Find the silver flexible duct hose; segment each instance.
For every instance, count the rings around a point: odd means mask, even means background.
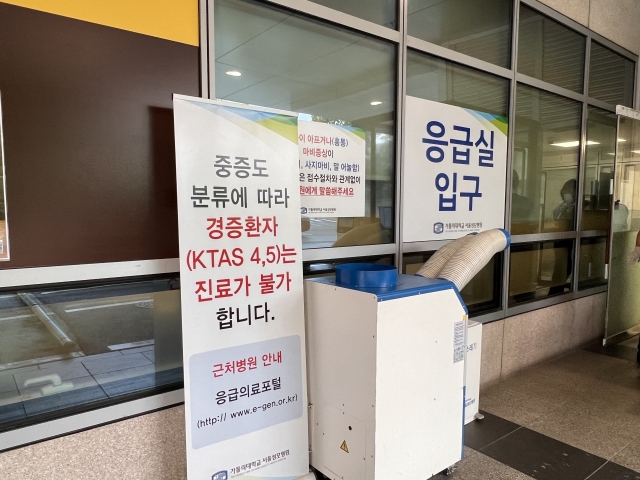
[[[440,278],[440,272],[444,266],[455,253],[472,239],[475,235],[471,234],[452,241],[443,246],[434,253],[416,274],[428,278]]]
[[[448,280],[455,284],[459,291],[463,289],[467,284],[490,260],[495,254],[504,250],[510,245],[510,236],[504,229],[493,229],[478,233],[477,235],[473,236],[458,249],[439,272],[438,277]]]

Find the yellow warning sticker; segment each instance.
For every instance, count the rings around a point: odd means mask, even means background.
[[[342,444],[340,448],[347,453],[349,453],[348,447],[346,443],[346,439]]]

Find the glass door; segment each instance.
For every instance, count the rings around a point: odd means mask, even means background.
[[[610,344],[627,339],[628,333],[636,333],[636,329],[640,324],[640,265],[637,261],[640,256],[640,248],[636,249],[636,245],[640,245],[639,233],[640,229],[640,120],[620,115],[618,119],[618,131],[613,186],[613,204],[611,223],[609,260],[610,274],[607,303],[607,312],[604,345]]]

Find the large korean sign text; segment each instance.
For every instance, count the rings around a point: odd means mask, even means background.
[[[181,284],[188,474],[190,479],[265,478],[293,479],[308,472],[308,456],[300,211],[298,168],[297,119],[295,114],[175,95],[174,100],[181,273]]]
[[[403,204],[404,221],[403,240],[409,242],[454,239],[470,233],[493,228],[502,228],[504,223],[507,135],[508,121],[503,117],[408,96],[406,100],[405,152]]]
[[[361,217],[365,215],[365,148],[366,132],[360,128],[310,121],[300,121],[299,122],[299,153],[301,214],[310,217]]]

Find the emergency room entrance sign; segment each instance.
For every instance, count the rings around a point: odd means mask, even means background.
[[[188,479],[293,479],[308,473],[308,440],[300,211],[297,114],[174,95],[179,227]]]
[[[506,179],[507,137],[508,125],[507,118],[414,97],[406,96],[405,144],[403,207],[403,242],[413,242],[455,239],[473,232],[504,227]]]

